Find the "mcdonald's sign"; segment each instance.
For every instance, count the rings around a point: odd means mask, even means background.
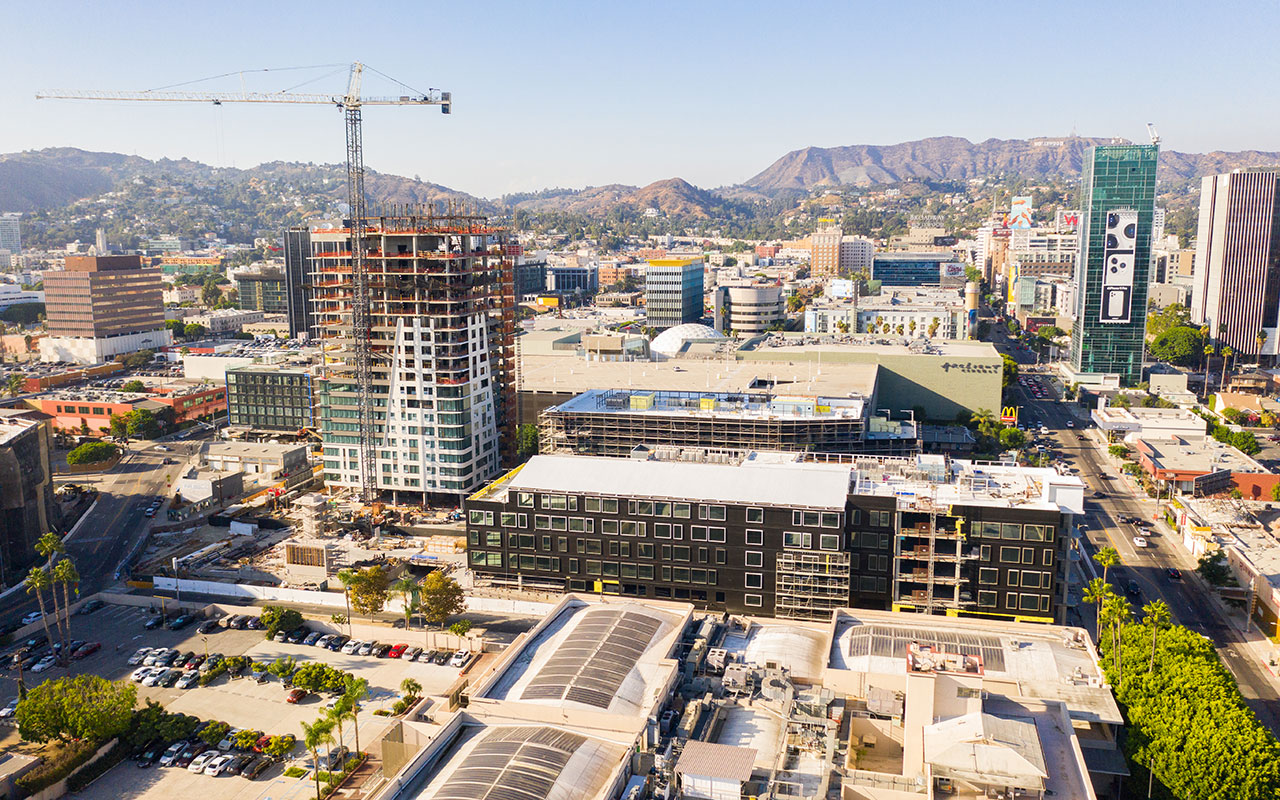
[[[1017,420],[1017,407],[1011,407],[1003,407],[1000,419],[1001,422],[1007,424],[1016,424]]]

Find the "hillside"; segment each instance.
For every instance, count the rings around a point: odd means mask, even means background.
[[[1077,137],[1058,139],[1002,140],[993,138],[976,144],[960,137],[936,137],[891,145],[859,145],[829,148],[810,147],[788,153],[743,184],[746,189],[769,195],[824,186],[852,185],[863,186],[892,183],[913,178],[937,180],[960,180],[1005,175],[1033,178],[1078,175],[1087,147],[1112,141],[1108,139]],[[1253,151],[1195,154],[1161,151],[1160,176],[1164,180],[1188,179],[1244,166],[1280,163],[1280,153]]]
[[[678,177],[655,182],[640,188],[619,184],[591,187],[579,191],[565,190],[539,193],[533,196],[512,198],[512,207],[533,212],[557,211],[592,216],[604,215],[619,207],[641,212],[649,208],[656,208],[666,216],[696,219],[707,219],[717,214],[727,201]]]

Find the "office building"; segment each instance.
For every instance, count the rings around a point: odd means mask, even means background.
[[[804,313],[805,331],[809,333],[866,333],[936,339],[968,339],[969,328],[964,295],[960,289],[931,286],[912,287],[884,286],[880,294],[839,300],[820,297],[807,304]]]
[[[240,332],[242,326],[263,321],[265,314],[259,310],[247,310],[224,308],[209,311],[203,314],[197,314],[185,317],[184,321],[188,324],[197,324],[203,326],[208,334],[212,336],[223,336]]]
[[[7,251],[10,255],[21,255],[21,213],[0,213],[0,251]]]
[[[649,327],[663,329],[687,323],[697,323],[703,318],[704,266],[701,258],[691,259],[658,259],[649,261],[645,276],[646,323]]]
[[[315,409],[316,401],[311,370],[306,368],[269,365],[253,365],[227,369],[226,374],[228,422],[231,427],[241,427],[256,431],[298,432],[303,429],[316,429]]]
[[[954,254],[947,252],[917,252],[885,253],[874,254],[870,277],[886,286],[963,285],[966,280],[964,265],[956,262]]]
[[[36,559],[35,544],[44,533],[52,529],[57,521],[53,492],[53,475],[49,459],[53,452],[52,427],[48,419],[41,414],[30,410],[5,408],[0,410],[0,583],[7,587],[14,585],[24,577],[26,570]]]
[[[497,584],[689,601],[702,608],[767,616],[818,619],[841,607],[852,606],[1052,622],[1065,615],[1067,557],[1076,515],[1083,513],[1084,483],[1055,470],[953,460],[944,456],[823,458],[772,452],[732,453],[659,447],[629,459],[541,454],[466,500],[469,563],[479,579]]]
[[[599,288],[597,270],[593,264],[579,263],[576,258],[570,263],[546,267],[546,290],[564,295],[574,294],[585,295],[594,294]]]
[[[1089,149],[1082,169],[1080,249],[1076,269],[1077,298],[1068,371],[1075,382],[1088,383],[1113,382],[1133,386],[1141,381],[1150,262],[1151,233],[1158,152],[1157,145],[1099,145]]]
[[[287,312],[289,323],[289,334],[291,338],[318,339],[320,334],[314,316],[313,295],[310,284],[312,268],[310,262],[310,228],[305,225],[286,229],[284,236],[284,268],[287,297]]]
[[[237,270],[231,274],[237,291],[239,309],[246,311],[257,311],[273,314],[282,313],[287,314],[289,309],[289,291],[283,266],[260,264]]]
[[[816,230],[810,237],[810,260],[811,276],[818,278],[831,278],[844,277],[861,273],[870,274],[875,243],[863,237],[843,235],[840,225],[834,225]]]
[[[517,298],[523,298],[529,295],[535,295],[546,290],[548,263],[544,260],[526,261],[515,266],[515,294]]]
[[[749,336],[763,333],[772,329],[780,329],[786,320],[786,307],[781,287],[773,284],[753,284],[718,286],[713,292],[713,305],[714,327],[723,332]]]
[[[590,390],[539,414],[540,453],[553,453],[629,457],[640,448],[672,447],[715,448],[726,450],[773,450],[791,452],[911,454],[918,450],[917,426],[909,420],[891,421],[883,409],[876,409],[873,387],[867,396],[853,393],[843,397],[810,397],[756,393],[722,393],[612,389]]]
[[[370,396],[362,398],[356,378],[351,316],[355,290],[350,261],[350,236],[346,228],[316,228],[310,232],[313,293],[317,320],[325,345],[335,345],[326,378],[317,381],[326,482],[332,487],[360,488],[362,481],[358,404],[369,403],[373,416],[376,488],[419,501],[431,496],[455,498],[475,490],[499,471],[505,453],[514,452],[514,395],[512,337],[514,327],[513,258],[505,254],[506,232],[479,216],[421,214],[371,218],[368,240],[372,386]]]
[[[1249,168],[1202,178],[1202,182],[1192,298],[1192,321],[1197,325],[1206,325],[1219,346],[1230,346],[1235,353],[1248,357],[1264,356],[1273,359],[1280,351],[1280,174],[1278,168]],[[1259,342],[1261,332],[1266,339]]]
[[[46,272],[44,276],[48,336],[41,340],[41,358],[45,361],[69,361],[82,364],[92,364],[145,349],[157,349],[172,342],[170,334],[164,327],[163,289],[159,269],[144,267],[141,256],[67,256],[64,271]]]

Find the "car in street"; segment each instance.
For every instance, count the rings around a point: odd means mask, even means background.
[[[1091,496],[1094,499],[1103,499],[1107,497],[1106,493],[1101,491],[1095,490]]]
[[[88,642],[75,649],[71,654],[72,660],[80,660],[89,656],[95,653],[101,649],[101,642]]]
[[[141,647],[134,654],[129,657],[127,664],[131,666],[136,666],[142,663],[146,656],[151,653],[153,649],[149,647]]]
[[[33,611],[23,616],[21,621],[22,625],[30,625],[40,621],[44,615],[37,611]]]
[[[472,656],[469,651],[464,649],[460,649],[451,656],[449,663],[450,666],[460,668],[465,666]]]
[[[1144,548],[1148,547],[1148,542],[1146,538],[1140,536],[1136,536],[1132,539],[1134,547],[1140,548]]]
[[[1181,580],[1182,576],[1181,572],[1178,568],[1174,567],[1169,567],[1165,570],[1167,575],[1170,580]]]
[[[19,698],[15,697],[7,704],[2,708],[0,708],[0,719],[12,718],[16,712],[16,708],[19,702]]]
[[[42,658],[31,667],[30,671],[34,673],[41,673],[53,667],[56,663],[57,657],[53,655],[47,655]]]
[[[95,598],[87,602],[81,606],[77,613],[81,615],[89,615],[106,606],[106,604],[103,600]]]
[[[241,772],[242,777],[250,780],[254,780],[266,770],[274,761],[268,756],[262,755],[256,757],[245,766]]]
[[[159,628],[165,624],[165,617],[160,613],[149,618],[144,624],[144,629],[149,630],[154,630]]]
[[[1069,428],[1075,428],[1074,423],[1072,420],[1068,420],[1065,425]]]
[[[1127,594],[1135,596],[1140,595],[1142,590],[1136,580],[1131,579],[1127,582],[1125,590]]]
[[[294,688],[286,695],[286,702],[290,704],[296,704],[308,696],[308,691],[300,688]]]

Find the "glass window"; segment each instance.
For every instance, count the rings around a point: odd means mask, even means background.
[[[1005,523],[1001,525],[1002,533],[1002,538],[1006,540],[1019,540],[1022,538],[1021,531],[1021,525],[1012,523]]]
[[[784,547],[789,547],[810,548],[812,534],[805,532],[788,531],[784,533]]]
[[[687,503],[673,503],[673,516],[677,518],[690,518],[691,514],[691,504]]]
[[[1000,547],[1000,561],[1003,563],[1021,563],[1021,549],[1017,547]]]
[[[671,539],[671,524],[667,523],[655,523],[654,530],[654,537],[662,539]]]
[[[750,507],[746,509],[746,522],[751,523],[763,523],[763,508],[752,508]]]
[[[745,533],[745,543],[748,545],[752,545],[763,546],[763,530],[749,529]]]
[[[745,587],[747,588],[758,589],[763,588],[763,573],[745,573]]]
[[[708,529],[709,541],[717,543],[726,543],[726,529],[722,527],[712,527]]]
[[[535,515],[535,529],[540,530],[551,530],[551,517],[544,515]]]
[[[469,523],[473,525],[480,525],[484,524],[484,515],[483,511],[477,510],[469,510]]]
[[[614,514],[618,513],[618,500],[615,498],[602,498],[602,509],[604,513]]]
[[[821,534],[819,538],[820,542],[820,549],[824,550],[833,551],[839,550],[840,542],[840,538],[838,534]]]
[[[584,510],[588,512],[601,512],[601,499],[597,497],[586,497],[584,500]]]
[[[744,603],[748,606],[759,607],[763,605],[763,600],[762,595],[756,594],[746,594],[744,597]]]
[[[707,541],[708,539],[707,528],[704,526],[690,526],[690,537],[692,541]]]
[[[633,521],[627,520],[620,523],[620,533],[624,536],[635,536],[637,532],[637,523]]]
[[[619,532],[619,520],[601,520],[601,532],[604,534],[617,535]]]
[[[997,592],[993,591],[978,591],[978,605],[981,607],[995,607],[997,604]]]
[[[983,522],[981,525],[982,531],[980,535],[985,538],[1000,538],[1001,528],[999,523]]]
[[[763,567],[763,553],[758,551],[747,551],[745,554],[745,565],[748,567]]]
[[[828,528],[836,528],[840,527],[839,514],[834,512],[821,512],[821,526]]]
[[[1020,610],[1034,611],[1038,611],[1040,607],[1040,596],[1032,594],[1022,594],[1020,597]]]
[[[530,508],[534,507],[534,496],[532,493],[522,492],[518,494],[518,506]]]
[[[586,574],[593,576],[600,576],[602,573],[602,562],[595,560],[586,560]]]
[[[653,501],[653,515],[656,516],[667,517],[671,515],[671,503],[664,501]]]
[[[1025,541],[1040,542],[1044,541],[1043,526],[1029,524],[1024,526],[1023,533],[1023,537]]]
[[[1042,565],[1046,566],[1053,566],[1054,551],[1047,549],[1043,551]]]
[[[1007,582],[1010,587],[1017,587],[1021,584],[1019,579],[1020,575],[1018,570],[1009,570],[1007,577]]]
[[[1022,564],[1035,564],[1036,562],[1035,548],[1022,548]]]
[[[585,532],[586,528],[586,522],[585,518],[570,518],[569,523],[569,530],[575,532]]]
[[[503,527],[517,527],[517,514],[513,512],[502,512],[500,516],[500,522]]]
[[[998,579],[999,571],[995,568],[979,568],[979,584],[988,585],[994,585],[998,584]]]

